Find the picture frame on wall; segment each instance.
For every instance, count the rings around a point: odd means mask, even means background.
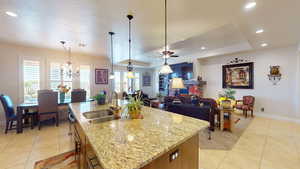
[[[151,76],[147,74],[145,75],[143,75],[143,86],[148,87],[146,86],[151,86]]]
[[[108,69],[95,69],[95,83],[98,84],[108,84]]]
[[[244,89],[253,89],[254,87],[254,63],[252,62],[248,62],[250,63],[233,64],[229,65],[223,65],[222,70],[222,75],[223,81],[222,85],[223,88],[227,88]]]

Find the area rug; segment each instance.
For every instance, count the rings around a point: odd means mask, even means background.
[[[227,150],[231,150],[250,123],[252,119],[251,117],[246,118],[239,112],[235,112],[233,115],[233,121],[235,121],[238,123],[235,123],[232,132],[226,131],[221,131],[217,129],[213,132],[211,132],[211,140],[208,139],[209,135],[208,133],[208,129],[200,131],[200,149],[208,149]]]
[[[35,163],[35,165],[34,169],[77,169],[77,163],[75,159],[75,152],[73,151],[69,151],[71,152],[68,152],[42,160]]]

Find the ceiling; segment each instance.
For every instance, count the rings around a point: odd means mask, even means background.
[[[49,1],[31,0],[0,0],[0,18],[1,22],[0,41],[25,45],[62,50],[59,40],[65,40],[72,48],[73,52],[85,53],[100,56],[109,56],[109,31],[115,31],[114,48],[116,60],[120,62],[128,59],[128,21],[126,16],[130,11],[134,14],[133,25],[133,59],[138,61],[151,63],[153,65],[158,65],[162,63],[160,55],[164,42],[164,0],[158,0],[143,1],[139,0],[55,0]],[[206,57],[236,52],[260,49],[263,42],[269,43],[269,47],[275,47],[298,43],[300,39],[300,23],[297,18],[300,14],[300,0],[294,0],[256,0],[257,6],[253,9],[245,10],[244,6],[250,0],[232,0],[228,1],[212,0],[169,0],[168,24],[169,48],[181,57],[175,59],[181,59],[187,57]],[[11,11],[19,14],[16,18],[6,15],[5,11]],[[266,31],[261,34],[256,34],[255,31],[262,28]],[[87,47],[79,47],[79,43],[87,44]],[[206,50],[201,50],[201,46],[205,46]]]

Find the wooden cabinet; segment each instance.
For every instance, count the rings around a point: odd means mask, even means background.
[[[86,138],[84,133],[82,129],[79,124],[75,122],[76,123],[72,123],[72,134],[74,142],[75,152],[75,158],[77,162],[78,166],[77,164],[78,169],[86,169],[86,159],[85,161],[86,151],[85,147],[86,143]]]
[[[199,167],[199,135],[197,134],[182,144],[176,147],[155,160],[146,166],[141,169],[198,169]],[[171,157],[175,154],[176,158],[174,159]]]
[[[92,147],[86,137],[80,125],[76,122],[75,121],[72,125],[71,130],[72,128],[72,134],[74,139],[75,151],[76,153],[75,158],[77,162],[77,168],[80,169],[102,169],[100,166],[97,158]]]

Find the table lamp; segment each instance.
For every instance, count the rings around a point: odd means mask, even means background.
[[[173,78],[171,82],[171,88],[177,90],[175,92],[175,96],[178,96],[179,94],[179,89],[184,89],[185,88],[184,83],[182,79],[183,78]]]

